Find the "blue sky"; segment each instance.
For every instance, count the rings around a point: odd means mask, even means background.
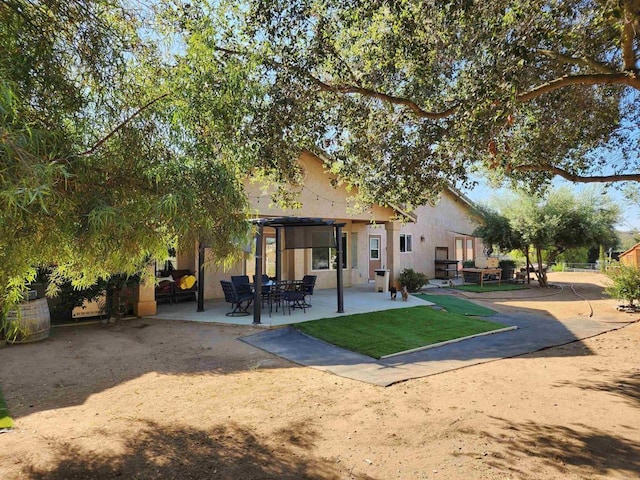
[[[617,226],[618,230],[627,231],[634,229],[640,230],[640,208],[636,205],[629,205],[624,199],[620,191],[614,187],[610,187],[607,191],[606,195],[610,197],[614,203],[618,204],[622,213],[622,217],[621,221]],[[486,181],[481,178],[477,178],[478,186],[473,189],[462,192],[474,202],[482,204],[486,203],[493,198],[498,199],[507,195],[509,191],[507,188],[498,189],[490,187]],[[582,188],[589,188],[589,184],[576,184],[560,179],[556,179],[553,187],[568,186],[578,191]]]

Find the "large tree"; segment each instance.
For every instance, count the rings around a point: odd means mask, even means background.
[[[535,188],[558,175],[575,182],[640,181],[637,125],[640,86],[638,54],[640,47],[640,0],[482,0],[424,1],[250,0],[244,3],[217,1],[214,8],[189,1],[189,7],[177,5],[188,29],[192,18],[208,18],[215,27],[207,41],[211,61],[223,64],[243,59],[254,67],[253,73],[268,85],[271,109],[262,111],[265,133],[293,148],[312,148],[333,158],[333,170],[361,187],[362,194],[378,201],[420,203],[451,183],[468,184],[471,167],[479,165],[496,175],[503,175]],[[302,142],[291,131],[304,133]],[[274,149],[273,158],[284,158]]]
[[[194,116],[188,93],[195,91],[188,72],[181,76],[175,61],[159,50],[159,34],[145,35],[145,13],[133,10],[130,3],[113,0],[51,0],[45,1],[3,0],[0,4],[0,315],[20,299],[26,283],[35,276],[36,267],[53,267],[52,278],[57,281],[71,280],[76,287],[85,287],[114,273],[134,274],[141,271],[151,259],[166,256],[168,247],[179,241],[189,249],[198,241],[213,247],[219,260],[232,259],[247,232],[246,201],[240,180],[248,165],[238,165],[224,133],[222,112],[203,126],[198,117],[226,110],[223,102],[202,109]],[[245,93],[252,93],[250,85],[245,85]]]
[[[619,221],[620,209],[606,197],[593,190],[588,190],[576,195],[567,188],[562,188],[550,192],[544,197],[522,193],[508,198],[494,199],[499,205],[498,210],[483,206],[476,211],[482,223],[473,234],[483,238],[484,244],[496,246],[503,251],[514,249],[522,250],[529,265],[530,253],[535,255],[534,260],[538,267],[536,273],[541,286],[547,286],[546,270],[543,266],[543,261],[551,262],[557,254],[572,248],[585,247],[615,246],[617,239],[614,225]],[[543,259],[543,251],[547,252],[548,257]]]

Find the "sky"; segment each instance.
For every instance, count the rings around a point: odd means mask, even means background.
[[[629,205],[624,199],[620,191],[611,186],[607,191],[606,195],[610,197],[614,203],[618,204],[622,213],[621,220],[616,226],[617,230],[628,231],[635,229],[640,230],[640,208],[636,205]],[[506,188],[498,189],[489,186],[487,182],[481,178],[477,178],[478,184],[474,189],[463,191],[464,194],[475,203],[484,204],[488,202],[493,198],[498,199],[507,195],[510,191]],[[577,192],[582,188],[590,188],[587,186],[595,184],[575,184],[562,179],[556,179],[553,187],[568,186],[572,188]]]

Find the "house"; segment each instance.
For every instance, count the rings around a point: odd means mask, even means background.
[[[640,265],[640,242],[629,249],[619,255],[619,260],[621,264],[638,268]]]
[[[367,283],[375,279],[375,270],[388,270],[392,283],[404,268],[411,268],[432,278],[439,276],[454,276],[464,260],[474,260],[479,268],[484,265],[481,240],[471,235],[477,224],[470,216],[472,204],[464,196],[451,190],[443,192],[437,206],[425,205],[411,211],[374,205],[362,212],[354,202],[353,193],[337,183],[331,173],[327,172],[322,160],[309,152],[304,152],[299,159],[303,174],[303,185],[300,190],[301,209],[284,209],[272,204],[269,190],[265,192],[263,186],[250,183],[246,185],[247,194],[256,218],[273,217],[303,217],[327,219],[342,223],[342,262],[344,287]],[[286,244],[281,253],[281,274],[283,279],[299,279],[308,274],[317,276],[316,289],[336,288],[336,267],[335,250],[329,247],[286,249]],[[227,270],[205,271],[203,299],[224,298],[219,280],[227,280],[232,275],[253,275],[255,271],[255,257],[249,253],[246,259]],[[263,238],[263,272],[271,276],[276,275],[276,231],[265,227]],[[197,271],[198,252],[196,248],[189,252],[177,252],[175,268]],[[450,260],[448,271],[436,266],[436,260]]]

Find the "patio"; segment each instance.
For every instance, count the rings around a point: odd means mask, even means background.
[[[313,305],[304,312],[299,309],[292,309],[289,316],[288,309],[275,311],[269,317],[268,308],[262,308],[261,323],[257,326],[271,327],[340,316],[421,305],[431,305],[433,304],[410,295],[408,301],[402,301],[399,295],[397,301],[391,301],[389,293],[379,293],[374,291],[374,284],[371,283],[344,288],[344,313],[336,313],[336,289],[316,289],[314,293],[308,300]],[[221,300],[204,300],[204,312],[196,312],[197,303],[193,302],[187,302],[176,304],[158,304],[157,313],[152,318],[168,320],[177,320],[240,325],[252,325],[253,319],[253,304],[248,308],[250,315],[237,317],[227,317],[226,313],[232,310],[232,305]]]

